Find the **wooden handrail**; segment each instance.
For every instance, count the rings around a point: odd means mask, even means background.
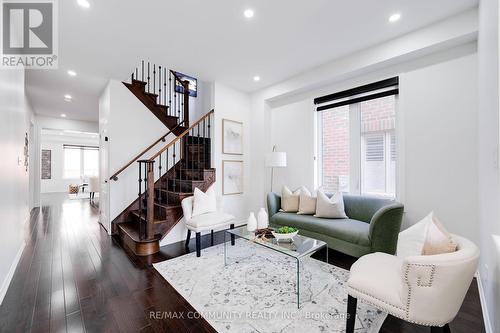
[[[180,82],[180,83],[184,83],[183,82],[179,76],[177,75],[175,71],[171,70],[170,71],[176,80]]]
[[[214,109],[213,109],[207,113],[194,123],[187,129],[173,140],[166,146],[149,159],[151,161],[155,159],[172,146],[178,141],[188,134],[190,131],[192,129],[204,120],[214,113]]]
[[[126,169],[132,164],[136,161],[142,156],[155,146],[161,141],[162,141],[178,127],[183,124],[181,123],[177,125],[171,130],[157,140],[137,155],[121,168],[110,177],[110,180],[114,180],[116,181],[118,180],[117,176]]]

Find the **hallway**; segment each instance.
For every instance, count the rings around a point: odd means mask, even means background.
[[[69,200],[65,194],[42,195],[42,208],[33,211],[27,232],[26,246],[21,260],[0,310],[0,332],[86,332],[192,331],[203,332],[212,330],[204,320],[181,321],[149,320],[149,311],[192,311],[189,305],[178,296],[172,287],[158,277],[152,268],[148,268],[141,260],[129,258],[117,242],[107,234],[97,221],[97,211],[89,205],[89,200]]]

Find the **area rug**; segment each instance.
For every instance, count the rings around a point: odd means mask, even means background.
[[[228,244],[228,265],[224,265],[224,248],[223,244],[204,249],[200,258],[193,253],[155,264],[154,268],[196,309],[197,313],[177,314],[164,314],[163,316],[190,318],[204,317],[218,332],[340,332],[345,331],[347,297],[346,284],[349,275],[348,271],[311,258],[304,259],[301,266],[300,283],[301,307],[297,310],[296,281],[296,260],[244,240],[238,239],[234,247]],[[378,332],[388,314],[359,302],[355,327],[357,333]]]

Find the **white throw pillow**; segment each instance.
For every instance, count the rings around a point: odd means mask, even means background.
[[[316,210],[316,206],[317,198],[311,194],[307,188],[303,187],[300,193],[299,198],[299,209],[297,213],[297,214],[304,215],[311,215],[315,214]]]
[[[284,186],[282,190],[281,205],[281,211],[286,212],[296,213],[299,209],[299,198],[302,188],[298,189],[292,193],[292,191],[286,186]]]
[[[207,213],[214,212],[218,211],[217,210],[217,203],[215,189],[213,184],[205,193],[199,189],[195,187],[194,193],[192,217],[200,215]]]
[[[435,218],[433,211],[425,217],[425,218],[403,231],[399,233],[397,248],[397,256],[403,258],[410,256],[415,256],[436,254],[452,252],[456,250],[456,243],[454,243],[450,235],[436,217]]]
[[[348,218],[344,210],[344,204],[342,192],[337,192],[330,198],[322,191],[318,191],[317,198],[316,213],[313,217],[326,218],[332,218],[343,219]]]

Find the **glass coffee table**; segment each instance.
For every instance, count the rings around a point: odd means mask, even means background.
[[[260,238],[256,238],[255,233],[247,230],[246,225],[233,229],[229,229],[224,232],[224,264],[229,265],[228,255],[232,246],[228,246],[228,238],[230,239],[231,245],[235,245],[235,239],[238,238],[245,240],[250,243],[264,247],[291,258],[296,261],[296,281],[297,307],[300,308],[300,288],[301,260],[310,256],[319,250],[325,248],[326,250],[326,260],[328,263],[328,247],[326,242],[300,235],[300,233],[294,237],[292,242],[287,242],[283,241],[277,242],[276,238],[268,238],[264,240]]]

